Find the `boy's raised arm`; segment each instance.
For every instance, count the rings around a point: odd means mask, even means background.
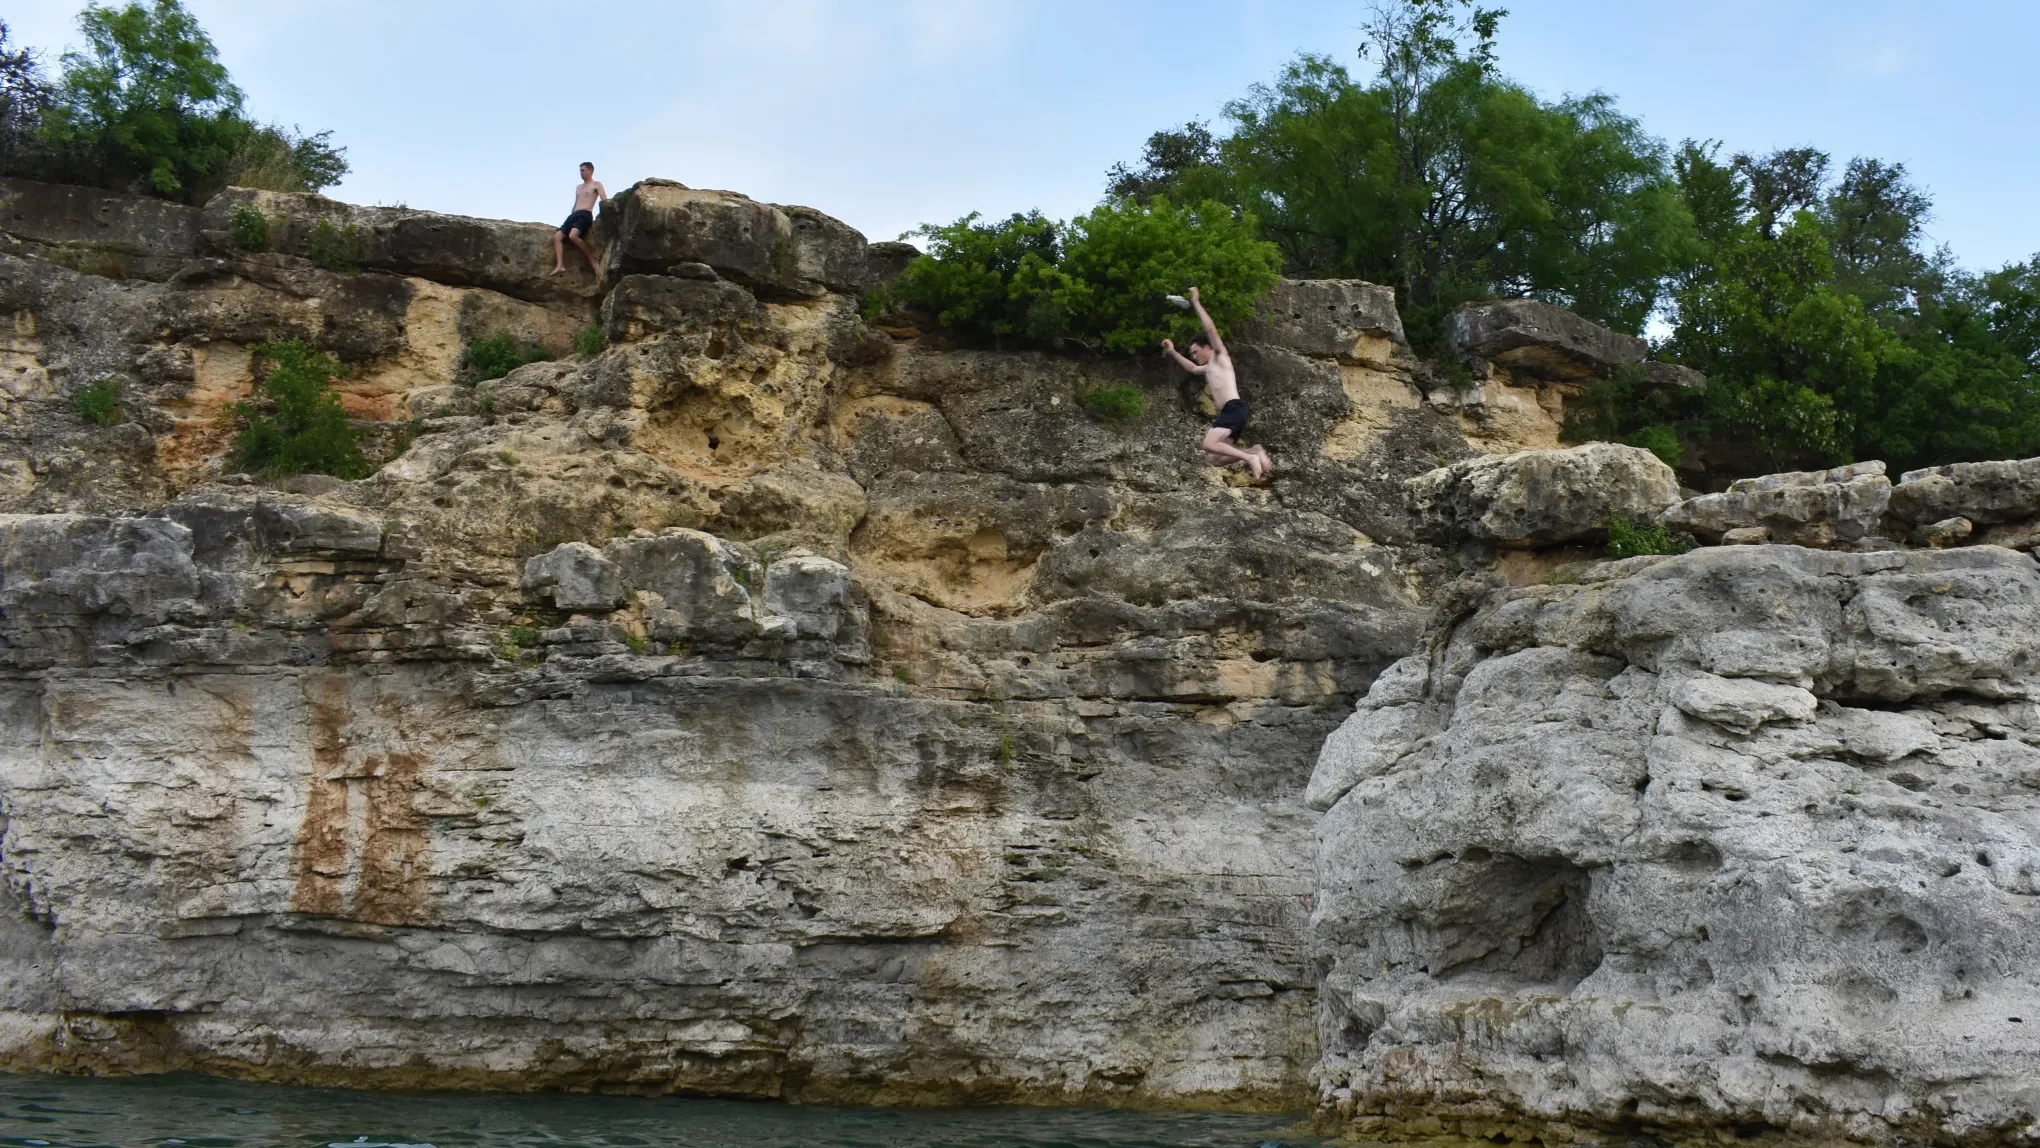
[[[1194,311],[1203,326],[1204,331],[1212,346],[1215,355],[1228,355],[1227,350],[1211,318],[1202,304],[1198,288],[1194,285],[1189,288],[1188,295]]]
[[[1184,356],[1176,350],[1172,340],[1164,339],[1162,345],[1165,355],[1173,360],[1186,371],[1195,374],[1201,374],[1206,369]]]

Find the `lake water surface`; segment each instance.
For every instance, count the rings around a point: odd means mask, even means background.
[[[766,1103],[662,1098],[375,1093],[256,1085],[187,1075],[119,1078],[0,1076],[0,1146],[143,1148],[373,1148],[403,1146],[522,1148],[526,1146],[628,1146],[632,1148],[1206,1148],[1304,1148],[1319,1142],[1293,1132],[1294,1121],[1280,1117],[1025,1108],[931,1109],[801,1107]]]

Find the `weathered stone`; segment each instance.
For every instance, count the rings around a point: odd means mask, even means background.
[[[1728,542],[1732,532],[1740,542],[1753,536],[1738,532],[1761,528],[1769,541],[1822,548],[1852,544],[1880,533],[1893,491],[1882,462],[1867,462],[1821,471],[1777,474],[1734,481],[1727,491],[1689,499],[1665,511],[1661,519],[1667,526],[1691,532],[1704,540]]]
[[[647,179],[614,196],[603,216],[600,233],[608,240],[603,259],[609,274],[656,274],[679,262],[697,262],[760,294],[777,298],[807,298],[831,291],[855,292],[863,287],[867,270],[865,238],[843,223],[810,208],[778,208],[735,193],[692,189],[671,181]]]
[[[1672,470],[1648,450],[1609,443],[1592,443],[1565,450],[1526,451],[1500,457],[1476,457],[1412,478],[1404,485],[1411,512],[1427,536],[1446,541],[1541,545],[1594,537],[1619,518],[1650,520],[1678,500],[1678,482]]]
[[[751,588],[761,586],[764,572],[751,552],[726,540],[697,530],[670,529],[609,542],[602,556],[617,570],[625,590],[655,594],[661,602],[653,611],[655,636],[663,641],[701,640],[727,642],[747,640],[754,632],[759,617]]]
[[[525,590],[550,597],[556,608],[564,610],[611,610],[620,605],[623,597],[623,584],[616,566],[594,547],[582,542],[570,542],[527,560],[521,583]]]
[[[2040,1059],[2025,1024],[2040,993],[2032,784],[2040,775],[2040,564],[1992,549],[1856,555],[1771,546],[1710,549],[1659,559],[1598,582],[1497,592],[1432,635],[1429,650],[1398,667],[1395,705],[1427,716],[1400,729],[1365,707],[1327,745],[1311,789],[1332,806],[1321,827],[1313,936],[1326,972],[1319,995],[1326,1110],[1364,1139],[1486,1134],[1497,1128],[1557,1129],[1571,1141],[1643,1136],[1682,1141],[1761,1125],[1811,1140],[2014,1143],[2033,1120],[2023,1092]],[[1356,741],[1372,766],[1354,770]]]
[[[417,277],[451,285],[480,287],[532,302],[587,310],[593,285],[583,259],[570,263],[567,276],[552,277],[554,226],[450,215],[399,207],[370,207],[348,204],[317,195],[231,188],[206,203],[198,224],[201,249],[225,257],[243,257],[233,244],[229,223],[233,210],[247,208],[261,212],[268,222],[270,251],[309,259],[323,254],[329,262]]]
[[[1938,549],[1959,544],[1969,538],[1974,530],[1974,524],[1967,518],[1957,516],[1915,528],[1910,540],[1913,544],[1927,546]]]
[[[199,210],[159,199],[81,187],[49,184],[12,177],[0,177],[0,232],[26,242],[46,258],[72,268],[113,277],[167,278],[196,254]]]
[[[2040,458],[2026,460],[1960,463],[1906,472],[1892,491],[1891,511],[1896,517],[1917,527],[1960,516],[1980,525],[2029,520],[2040,516]]]
[[[1502,364],[1516,372],[1553,381],[1578,382],[1607,376],[1617,367],[1644,362],[1649,346],[1640,338],[1615,332],[1558,307],[1528,298],[1468,303],[1448,318],[1446,333],[1449,348],[1460,357]]]
[[[1375,358],[1361,353],[1363,341],[1371,337],[1402,343],[1405,338],[1393,288],[1355,280],[1284,280],[1277,283],[1260,303],[1256,318],[1238,331],[1235,341],[1265,343],[1307,355],[1349,358]]]
[[[849,567],[813,554],[792,554],[772,562],[765,574],[765,608],[772,615],[787,618],[794,622],[798,636],[827,640],[835,638],[843,628],[852,605],[852,581]]]
[[[1770,531],[1766,527],[1756,526],[1731,527],[1720,534],[1719,541],[1721,545],[1747,545],[1764,544],[1771,541]]]

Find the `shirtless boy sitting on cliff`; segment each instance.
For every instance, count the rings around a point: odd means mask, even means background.
[[[573,211],[557,230],[554,239],[556,266],[551,275],[564,274],[564,241],[571,241],[586,257],[592,271],[600,278],[600,270],[595,257],[585,238],[594,225],[593,212],[596,204],[607,200],[606,188],[593,178],[594,166],[591,161],[579,164],[582,181],[575,190],[575,205]]]
[[[1272,461],[1263,447],[1242,448],[1238,440],[1248,423],[1248,408],[1240,397],[1231,358],[1199,296],[1198,288],[1192,286],[1188,293],[1189,302],[1205,330],[1190,341],[1188,358],[1176,351],[1172,340],[1163,340],[1164,353],[1189,372],[1203,376],[1218,415],[1200,443],[1210,465],[1221,466],[1244,463],[1257,481],[1273,470]]]

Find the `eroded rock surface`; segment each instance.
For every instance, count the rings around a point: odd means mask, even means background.
[[[1618,444],[1591,443],[1566,450],[1542,450],[1467,459],[1409,480],[1404,486],[1410,510],[1424,535],[1448,542],[1545,545],[1602,535],[1616,519],[1650,521],[1679,500],[1675,473],[1650,451]]]
[[[895,272],[905,254],[809,211],[653,182],[618,197],[595,231],[608,276],[550,280],[550,228],[238,190],[174,219],[100,199],[0,251],[8,372],[0,389],[0,784],[7,925],[0,1065],[69,1071],[192,1069],[307,1082],[664,1090],[853,1101],[1024,1101],[1299,1107],[1317,1058],[1313,976],[1303,947],[1313,823],[1302,793],[1317,747],[1378,673],[1417,642],[1438,555],[1412,537],[1403,480],[1502,440],[1493,429],[1427,406],[1374,287],[1338,284],[1311,340],[1233,348],[1283,479],[1256,487],[1202,464],[1203,397],[1162,363],[955,350],[864,324],[854,291]],[[254,345],[291,337],[333,352],[348,370],[337,386],[378,470],[358,483],[313,476],[270,482],[231,473],[227,406],[252,393]],[[79,220],[105,219],[161,276],[118,278],[76,256]],[[461,373],[462,347],[497,333],[557,356],[478,383]],[[1146,393],[1146,413],[1125,423],[1089,411],[1083,393],[1123,383]],[[99,378],[118,386],[119,422],[86,423],[70,397]],[[233,211],[264,214],[266,249],[233,246]],[[606,347],[568,357],[591,324]]]
[[[1751,545],[1608,564],[1574,584],[1499,591],[1447,612],[1427,649],[1387,671],[1323,751],[1310,792],[1322,822],[1312,939],[1327,972],[1319,994],[1326,1102],[1359,1137],[1447,1131],[1478,1137],[1709,1136],[1722,1129],[1780,1128],[1811,1138],[1992,1143],[2030,1140],[2040,986],[2035,957],[2040,761],[2040,564],[2003,548],[1851,554]]]

